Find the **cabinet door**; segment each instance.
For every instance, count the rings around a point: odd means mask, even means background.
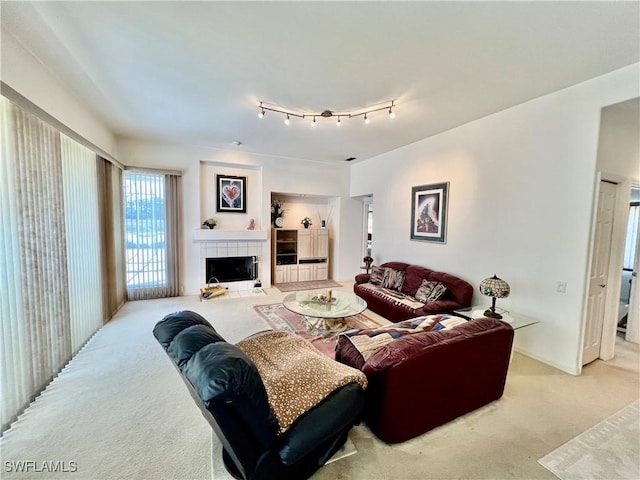
[[[312,258],[313,256],[312,239],[311,230],[306,229],[298,231],[298,258]]]
[[[313,279],[312,276],[312,270],[311,265],[307,264],[303,264],[298,266],[298,281],[302,282],[303,281],[309,281]]]
[[[287,267],[281,266],[276,266],[274,272],[274,283],[278,284],[281,283],[285,283],[285,268]]]
[[[327,258],[329,251],[329,234],[328,230],[314,230],[315,238],[314,247],[314,257],[319,258]]]
[[[289,265],[285,267],[284,283],[292,282],[297,282],[298,280],[298,266],[296,265]]]
[[[328,267],[326,263],[322,264],[319,264],[315,265],[315,276],[314,280],[327,280],[328,278]]]

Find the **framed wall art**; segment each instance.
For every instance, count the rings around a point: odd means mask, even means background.
[[[217,185],[217,199],[216,212],[227,212],[246,213],[246,201],[247,177],[242,176],[216,175]]]
[[[449,182],[432,184],[412,187],[411,237],[414,240],[420,240],[433,242],[446,243],[447,210],[448,192]]]

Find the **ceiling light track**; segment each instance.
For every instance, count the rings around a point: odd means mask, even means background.
[[[355,112],[335,112],[327,109],[321,112],[303,113],[297,113],[282,107],[262,101],[258,104],[259,112],[258,117],[262,119],[267,111],[284,115],[284,123],[288,125],[292,116],[303,119],[312,118],[312,125],[316,125],[316,117],[330,118],[337,117],[337,125],[340,126],[342,118],[353,118],[363,116],[366,124],[370,123],[370,114],[376,112],[387,110],[390,118],[393,119],[395,116],[395,100],[391,100],[374,106],[369,108],[359,110]]]

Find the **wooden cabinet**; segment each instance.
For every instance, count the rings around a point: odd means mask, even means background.
[[[274,279],[273,283],[286,283],[299,281],[298,269],[298,265],[280,265],[276,266],[273,273]]]
[[[297,265],[298,259],[298,231],[294,230],[274,229],[273,240],[274,265]]]
[[[273,252],[272,283],[276,284],[300,281],[328,280],[329,230],[319,229],[301,229],[297,230],[285,229],[273,229]]]
[[[329,232],[325,229],[302,229],[298,231],[298,255],[300,259],[319,258],[327,258],[329,251]]]

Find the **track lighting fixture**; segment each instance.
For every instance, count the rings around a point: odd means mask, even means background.
[[[303,119],[308,118],[312,118],[312,125],[316,126],[316,117],[331,118],[337,116],[336,126],[341,126],[341,117],[353,118],[354,117],[363,116],[366,124],[370,123],[370,114],[384,110],[388,111],[389,118],[394,118],[395,114],[394,110],[395,106],[395,100],[384,102],[385,103],[359,109],[354,112],[336,112],[326,109],[319,113],[297,113],[286,108],[260,101],[258,106],[259,110],[258,118],[263,118],[267,110],[285,115],[285,124],[289,125],[291,116]]]

